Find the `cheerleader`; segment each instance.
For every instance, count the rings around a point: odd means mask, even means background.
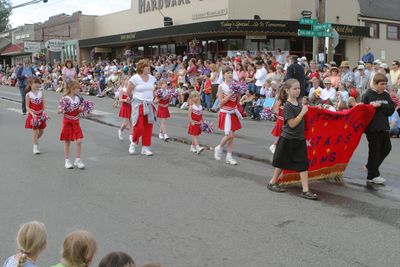
[[[274,105],[273,110],[274,114],[277,115],[277,119],[275,125],[275,126],[271,133],[274,136],[278,138],[276,140],[269,148],[273,155],[275,152],[277,143],[280,136],[282,132],[283,122],[283,107],[285,103],[287,100],[287,92],[285,87],[282,87],[279,91],[278,98]]]
[[[28,114],[25,125],[25,129],[32,129],[33,134],[32,136],[33,150],[33,154],[37,155],[40,154],[39,146],[38,145],[38,141],[41,137],[46,127],[46,115],[44,114],[45,106],[45,102],[43,94],[40,90],[41,83],[39,79],[33,77],[29,82],[25,90],[25,99],[26,107]]]
[[[307,147],[304,132],[304,117],[308,110],[306,105],[302,106],[297,100],[300,94],[300,83],[294,79],[290,79],[286,81],[285,86],[288,96],[287,102],[285,103],[283,112],[284,116],[284,122],[281,135],[278,141],[274,155],[272,164],[275,168],[273,176],[268,185],[268,189],[275,192],[285,192],[277,183],[283,169],[300,172],[300,175],[303,192],[301,193],[301,197],[308,199],[314,200],[318,199],[317,195],[310,192],[308,185],[308,169],[309,165],[307,151]]]
[[[219,114],[219,129],[223,130],[225,135],[222,139],[218,146],[215,147],[214,156],[216,160],[221,160],[224,145],[227,145],[227,149],[226,164],[237,165],[237,161],[232,157],[233,146],[234,142],[234,132],[241,129],[241,125],[240,120],[242,117],[240,113],[237,108],[239,101],[240,96],[236,93],[230,90],[230,85],[233,80],[233,72],[231,68],[227,67],[221,71],[224,77],[224,81],[219,86],[217,95],[219,102],[220,113]]]
[[[160,90],[162,91],[162,96],[158,96],[156,95],[154,103],[158,104],[156,117],[161,120],[160,121],[160,128],[159,139],[167,141],[169,138],[166,131],[166,120],[171,117],[170,116],[169,107],[168,109],[170,99],[167,88],[167,82],[164,80],[160,80],[159,83]]]
[[[192,91],[189,98],[189,103],[190,101],[191,105],[189,105],[189,110],[188,114],[189,122],[188,134],[192,136],[192,142],[191,146],[190,151],[194,153],[200,154],[204,149],[202,146],[201,148],[198,141],[198,137],[201,133],[201,127],[204,122],[203,120],[202,111],[203,111],[200,100],[200,94],[196,91]]]
[[[132,132],[131,115],[132,107],[130,102],[130,98],[127,93],[128,79],[124,79],[121,84],[121,87],[119,91],[119,97],[118,97],[120,104],[121,102],[120,108],[119,117],[123,119],[123,123],[118,131],[118,136],[120,141],[124,140],[123,136],[123,132],[128,126],[129,128],[129,132],[131,133]],[[132,140],[132,135],[130,134],[129,137],[130,143]]]
[[[65,102],[68,106],[64,111],[60,105],[58,109],[58,113],[63,113],[63,119],[60,140],[64,142],[64,146],[65,166],[66,169],[73,169],[74,166],[80,169],[86,168],[81,159],[81,153],[83,134],[80,126],[79,115],[82,111],[81,105],[80,88],[80,84],[76,81],[72,81],[67,83],[64,95],[60,102]],[[71,162],[70,159],[70,145],[74,140],[76,143],[76,158],[73,165]]]

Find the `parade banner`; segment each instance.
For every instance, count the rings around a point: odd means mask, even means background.
[[[351,109],[339,112],[334,112],[314,107],[310,107],[305,117],[305,135],[307,144],[309,163],[309,180],[341,179],[352,156],[360,141],[362,135],[375,114],[375,109],[370,105],[359,104]],[[279,180],[279,184],[286,185],[300,182],[300,178],[299,173],[288,171],[284,171]]]

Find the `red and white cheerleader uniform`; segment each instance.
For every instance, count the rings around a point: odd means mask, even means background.
[[[34,95],[34,93],[30,91],[27,95],[28,95],[30,100],[28,104],[30,109],[32,113],[34,113],[36,117],[40,118],[43,114],[44,104],[42,96],[43,96],[41,91],[39,91],[37,95]],[[46,122],[43,120],[39,126],[33,126],[32,123],[33,117],[31,113],[29,113],[26,120],[25,127],[27,129],[45,129],[46,127]]]
[[[283,107],[282,105],[279,109],[277,118],[274,129],[272,131],[272,135],[276,137],[280,137],[280,136],[282,132],[282,128],[284,123],[283,112]]]
[[[78,140],[83,139],[83,134],[80,125],[79,117],[80,111],[80,107],[81,101],[79,97],[75,96],[73,99],[69,96],[63,96],[66,98],[70,101],[71,105],[71,111],[65,112],[64,113],[60,138],[61,141],[74,141]]]
[[[192,110],[191,115],[191,119],[193,123],[189,123],[188,134],[192,136],[199,136],[201,133],[201,123],[203,119],[203,118],[202,114],[203,110],[202,106],[196,106],[194,103],[191,108]]]
[[[126,102],[124,101],[121,106],[120,108],[119,117],[122,118],[130,119],[131,117],[132,107],[130,102]],[[124,87],[122,90],[122,99],[124,100],[128,99],[127,90],[128,89]]]
[[[219,129],[223,130],[225,134],[225,135],[229,135],[230,131],[234,132],[240,129],[241,129],[241,125],[240,120],[242,117],[238,109],[237,110],[238,96],[234,95],[221,107],[219,115]],[[219,86],[221,86],[223,93],[224,98],[231,93],[228,85],[224,82]]]
[[[157,118],[170,118],[170,114],[168,106],[169,106],[169,97],[164,97],[160,99],[158,103],[157,114],[156,113]]]

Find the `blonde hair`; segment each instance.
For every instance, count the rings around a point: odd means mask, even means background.
[[[191,92],[189,98],[192,99],[195,97],[200,97],[200,96],[199,92],[194,90],[194,91]]]
[[[26,263],[28,256],[36,255],[46,247],[47,241],[47,233],[44,224],[37,221],[33,221],[23,224],[20,228],[17,235],[17,245],[18,249],[22,254],[18,261],[17,267],[21,267]]]
[[[136,70],[138,74],[142,74],[145,67],[149,67],[150,65],[150,61],[147,59],[141,59],[137,64],[136,66]]]
[[[72,90],[76,88],[80,88],[80,85],[78,81],[70,81],[66,83],[65,89],[64,91],[64,95],[69,95],[72,91]]]
[[[86,267],[90,264],[97,249],[97,245],[95,240],[92,234],[84,230],[79,230],[69,233],[63,242],[63,248],[61,253],[62,259],[62,264],[67,267]]]

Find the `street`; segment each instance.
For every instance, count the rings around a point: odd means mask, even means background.
[[[96,113],[90,118],[81,120],[84,135],[82,159],[87,170],[64,170],[63,146],[59,139],[62,116],[55,113],[60,94],[45,91],[47,113],[51,118],[40,142],[41,155],[32,155],[31,131],[24,129],[25,119],[21,114],[18,88],[0,86],[1,170],[0,174],[1,230],[0,258],[4,260],[15,252],[15,236],[20,224],[32,220],[45,222],[48,233],[48,248],[36,263],[41,267],[59,262],[59,252],[66,234],[79,227],[91,231],[97,239],[99,249],[92,266],[96,266],[103,255],[112,251],[125,251],[132,255],[137,263],[158,262],[167,267],[224,266],[398,266],[400,259],[400,218],[399,139],[392,139],[392,152],[381,167],[382,174],[388,181],[386,186],[365,187],[366,172],[363,167],[366,163],[368,147],[364,136],[345,173],[344,184],[324,181],[311,183],[311,187],[320,197],[320,201],[310,201],[299,198],[300,186],[292,186],[285,195],[267,191],[266,182],[274,172],[271,165],[272,155],[267,147],[275,140],[270,133],[274,126],[273,122],[244,120],[235,145],[235,156],[240,165],[234,167],[214,160],[212,151],[207,150],[200,155],[189,153],[186,112],[171,107],[172,119],[168,121],[167,128],[172,140],[166,143],[153,137],[153,157],[128,156],[128,133],[122,143],[117,137],[118,111],[112,107],[112,99],[88,97],[95,102]],[[214,147],[222,136],[221,130],[214,134],[202,135],[199,142],[208,147]],[[205,117],[217,124],[217,114],[206,113]],[[153,135],[158,134],[158,126],[154,127]],[[76,150],[73,144],[71,155]]]

